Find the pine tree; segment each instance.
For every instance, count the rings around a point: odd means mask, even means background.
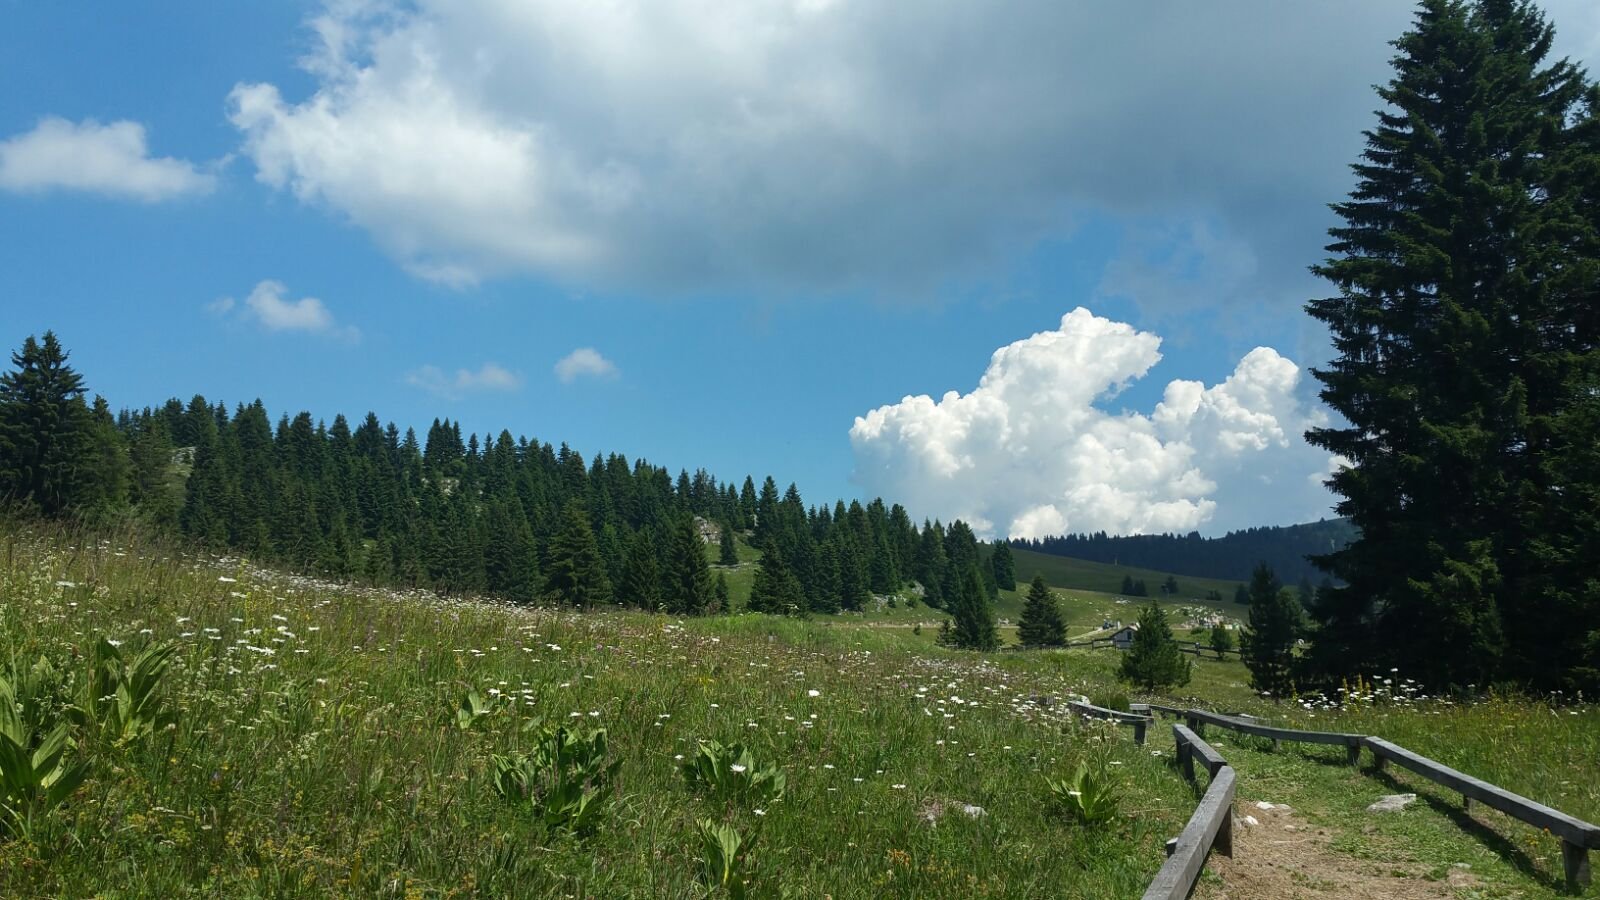
[[[999,641],[994,611],[976,564],[969,564],[959,583],[959,591],[949,604],[952,622],[946,641],[949,645],[961,649],[988,651],[998,649]]]
[[[11,358],[16,370],[0,375],[0,500],[15,500],[50,516],[62,514],[75,504],[91,485],[87,484],[91,447],[89,439],[90,419],[82,398],[84,389],[81,377],[67,363],[68,355],[52,332],[46,331],[41,342],[30,336]]]
[[[708,608],[713,598],[709,565],[706,559],[706,550],[691,517],[685,515],[670,532],[662,580],[662,600],[668,613],[676,615],[702,615]]]
[[[1049,589],[1041,575],[1034,575],[1018,625],[1018,640],[1024,647],[1064,646],[1066,642],[1066,630],[1055,596]]]
[[[1148,691],[1157,692],[1176,686],[1186,685],[1190,680],[1191,666],[1182,656],[1171,630],[1164,610],[1153,601],[1142,610],[1132,644],[1122,659],[1119,677]]]
[[[1270,568],[1262,563],[1251,574],[1249,628],[1242,636],[1241,656],[1251,675],[1252,688],[1277,696],[1285,696],[1292,691],[1297,668],[1295,648],[1302,630],[1302,615],[1298,603],[1293,594],[1279,583]]]
[[[731,611],[731,598],[730,589],[724,573],[718,572],[715,579],[713,589],[713,598],[714,612],[726,614]]]
[[[562,527],[550,544],[548,571],[545,586],[546,591],[562,603],[581,608],[608,602],[612,599],[612,590],[587,513],[581,501],[574,499],[567,501],[562,513]]]
[[[1484,683],[1503,675],[1553,687],[1581,653],[1581,635],[1549,626],[1563,608],[1559,549],[1574,541],[1550,530],[1595,484],[1564,484],[1546,464],[1562,443],[1559,424],[1591,396],[1600,322],[1595,315],[1597,190],[1592,94],[1581,71],[1565,61],[1547,61],[1554,31],[1532,4],[1510,0],[1422,0],[1413,27],[1397,41],[1393,78],[1378,91],[1386,104],[1355,167],[1359,185],[1335,210],[1344,222],[1332,230],[1331,258],[1314,270],[1337,288],[1339,295],[1307,304],[1309,314],[1330,326],[1337,357],[1314,374],[1343,424],[1311,429],[1308,440],[1351,462],[1329,480],[1360,537],[1319,563],[1344,584],[1317,599],[1312,668],[1321,679],[1401,665],[1429,685]]]
[[[994,543],[991,558],[993,577],[998,589],[1003,590],[1017,590],[1014,558],[1011,546],[1007,540],[1001,539]]]
[[[747,607],[750,611],[778,615],[802,615],[808,610],[800,583],[785,562],[779,549],[775,548],[764,553],[759,563]]]
[[[1219,659],[1223,658],[1225,652],[1234,650],[1234,640],[1232,634],[1220,621],[1212,627],[1210,645],[1217,653]]]
[[[619,599],[624,603],[648,610],[655,610],[660,602],[661,586],[659,554],[650,528],[645,528],[635,533],[629,544],[624,572],[624,577],[619,589]]]
[[[728,523],[724,523],[721,528],[719,554],[719,565],[727,567],[733,567],[739,565],[732,525]]]

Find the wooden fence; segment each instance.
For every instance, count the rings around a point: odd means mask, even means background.
[[[1132,704],[1132,708],[1182,717],[1197,736],[1206,724],[1273,740],[1274,749],[1283,741],[1345,746],[1350,764],[1357,765],[1361,748],[1366,747],[1373,755],[1376,769],[1381,770],[1391,762],[1461,794],[1465,805],[1480,802],[1513,818],[1557,836],[1562,843],[1564,873],[1569,889],[1578,890],[1588,886],[1593,880],[1588,851],[1600,848],[1600,826],[1580,820],[1554,809],[1468,775],[1380,738],[1343,733],[1308,731],[1267,726],[1250,717],[1224,715],[1196,709],[1185,710],[1159,704]]]
[[[1367,736],[1362,742],[1373,754],[1377,769],[1382,770],[1389,761],[1461,794],[1466,808],[1476,801],[1559,837],[1562,843],[1564,870],[1569,887],[1576,889],[1586,887],[1592,879],[1588,850],[1600,848],[1600,827],[1573,817],[1468,775],[1379,738]]]
[[[1179,837],[1167,841],[1167,859],[1143,895],[1144,900],[1184,900],[1192,891],[1212,850],[1232,856],[1232,809],[1236,788],[1235,772],[1220,755],[1189,728],[1181,724],[1174,724],[1173,729],[1179,763],[1187,780],[1195,781],[1194,760],[1200,758],[1210,775],[1210,784]]]
[[[1125,712],[1099,707],[1082,701],[1068,701],[1067,706],[1079,714],[1091,717],[1110,720],[1133,726],[1135,743],[1142,746],[1145,742],[1147,726],[1154,720],[1148,715],[1131,712]]]

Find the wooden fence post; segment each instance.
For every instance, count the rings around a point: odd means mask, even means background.
[[[1587,848],[1568,841],[1562,840],[1562,849],[1565,874],[1569,889],[1577,891],[1588,887],[1592,880],[1592,875]]]
[[[1233,823],[1234,817],[1231,804],[1226,811],[1213,844],[1213,850],[1231,858],[1233,857]]]

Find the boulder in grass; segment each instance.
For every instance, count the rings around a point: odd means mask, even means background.
[[[1367,810],[1374,813],[1393,812],[1402,810],[1417,799],[1417,795],[1413,793],[1405,793],[1405,794],[1387,795],[1368,806]]]

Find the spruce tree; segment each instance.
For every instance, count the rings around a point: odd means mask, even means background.
[[[1066,630],[1055,596],[1049,589],[1041,575],[1034,575],[1019,621],[1018,634],[1019,642],[1026,647],[1055,647],[1064,646],[1066,642]]]
[[[655,610],[660,602],[661,592],[661,581],[658,551],[650,528],[645,528],[635,533],[629,543],[623,580],[619,588],[619,601],[648,610]]]
[[[1302,617],[1298,602],[1292,593],[1280,584],[1269,567],[1262,563],[1251,574],[1249,628],[1241,637],[1241,656],[1251,675],[1252,688],[1281,698],[1292,691],[1297,670],[1295,647],[1302,631]]]
[[[580,500],[567,501],[562,513],[562,527],[552,541],[549,550],[548,572],[545,584],[545,590],[560,602],[580,608],[611,601],[612,590],[586,510]]]
[[[1190,680],[1191,666],[1182,656],[1171,630],[1165,613],[1159,604],[1153,601],[1142,610],[1132,644],[1123,657],[1119,671],[1119,677],[1148,691],[1157,692],[1176,686],[1186,685]]]
[[[802,615],[808,610],[800,583],[785,562],[780,551],[775,548],[764,553],[759,563],[747,607],[750,611],[778,615]]]
[[[959,581],[959,590],[949,604],[952,622],[947,639],[948,645],[961,649],[988,651],[998,649],[999,641],[994,611],[976,564],[969,564],[964,575]]]
[[[691,517],[686,515],[670,531],[662,580],[662,600],[668,613],[676,615],[701,615],[707,610],[712,600],[710,571],[705,548]]]
[[[732,567],[737,566],[739,562],[736,549],[735,540],[731,523],[724,523],[721,528],[719,552],[719,565],[726,567]]]
[[[715,579],[713,589],[713,599],[714,611],[725,614],[731,612],[731,595],[729,586],[726,579],[725,573],[718,572]]]
[[[89,439],[91,421],[82,397],[84,390],[82,379],[67,363],[68,355],[52,332],[46,331],[41,342],[29,336],[11,358],[16,370],[0,374],[0,499],[19,502],[51,516],[66,512],[84,494],[92,448]]]
[[[1331,230],[1330,259],[1314,270],[1337,288],[1337,296],[1309,302],[1307,312],[1330,327],[1337,356],[1314,374],[1341,423],[1310,430],[1308,440],[1350,461],[1329,482],[1360,534],[1354,543],[1319,560],[1343,585],[1317,599],[1312,668],[1323,680],[1400,665],[1429,685],[1480,683],[1505,676],[1553,687],[1582,652],[1578,633],[1550,626],[1563,609],[1595,605],[1592,586],[1577,605],[1562,602],[1561,549],[1574,537],[1551,531],[1596,483],[1563,484],[1547,463],[1561,451],[1560,423],[1591,397],[1600,325],[1595,314],[1597,170],[1590,89],[1580,71],[1566,61],[1548,61],[1554,31],[1531,3],[1508,0],[1423,0],[1411,29],[1397,41],[1393,78],[1377,92],[1387,105],[1366,135],[1367,148],[1353,168],[1359,182],[1347,201],[1333,207],[1343,223]]]
[[[1016,590],[1017,586],[1013,553],[1009,541],[1001,539],[994,543],[991,558],[991,564],[994,580],[998,589],[1003,590]]]

